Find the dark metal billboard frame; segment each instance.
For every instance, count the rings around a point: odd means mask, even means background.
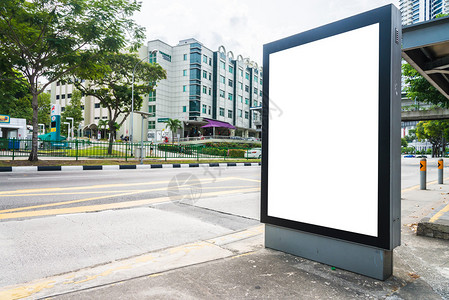
[[[399,11],[392,5],[388,5],[292,36],[264,45],[263,52],[263,109],[262,164],[261,207],[261,222],[273,225],[331,238],[387,250],[391,250],[400,244],[400,100],[401,82],[400,78],[401,34],[401,28]],[[370,25],[379,23],[379,85],[378,90],[379,100],[378,157],[378,233],[377,237],[289,220],[268,215],[268,197],[269,121],[270,101],[269,97],[270,69],[270,54],[296,47]]]

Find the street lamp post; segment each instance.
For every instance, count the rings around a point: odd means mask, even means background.
[[[150,116],[152,116],[152,114],[150,113],[138,111],[136,113],[140,114],[142,118],[141,123],[141,140],[140,153],[139,158],[140,156],[140,164],[143,164],[144,155],[143,154],[143,150],[144,130],[144,120],[148,118]]]
[[[146,59],[153,54],[157,53],[158,50],[156,49],[154,50],[152,50],[147,56],[140,60],[136,63],[133,69],[132,78],[132,92],[131,115],[131,119],[130,138],[130,142],[132,146],[133,140],[133,124],[134,106],[134,76],[137,65],[141,63],[142,61]],[[133,150],[131,145],[131,155],[133,155]]]
[[[70,132],[70,128],[71,130],[70,123],[68,122],[64,122],[64,124],[68,125],[68,135]]]
[[[39,127],[43,126],[42,127],[42,134],[45,134],[45,124],[38,124]]]
[[[73,141],[74,133],[73,135],[74,127],[74,118],[70,117],[66,117],[66,120],[70,120],[71,122],[71,131],[70,136]]]

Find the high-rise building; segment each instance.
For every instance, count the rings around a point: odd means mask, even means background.
[[[240,55],[235,56],[232,51],[227,51],[224,46],[220,46],[215,52],[193,38],[180,41],[175,47],[159,40],[151,41],[139,49],[138,57],[151,63],[158,63],[167,73],[166,79],[159,81],[154,90],[144,98],[141,111],[151,113],[144,121],[144,138],[155,141],[161,141],[164,136],[171,138],[165,123],[168,119],[179,119],[182,124],[182,128],[178,133],[181,138],[205,135],[252,137],[260,137],[261,133],[262,81],[262,68],[255,62]],[[84,135],[97,137],[98,121],[109,119],[107,110],[101,107],[98,99],[89,96],[82,98],[82,105],[84,116],[84,122],[80,126]],[[61,84],[59,82],[52,85],[52,102],[61,104],[62,111],[70,101],[74,87],[72,84]],[[142,119],[139,114],[135,114],[133,120],[133,141],[140,140],[142,135]],[[119,130],[117,136],[129,136],[131,132],[131,120],[129,116]],[[224,127],[202,127],[211,121],[223,122]]]
[[[153,114],[148,120],[148,134],[156,138],[165,130],[165,121],[169,118],[181,120],[183,128],[180,137],[204,135],[233,135],[245,137],[258,137],[261,129],[261,120],[260,111],[253,108],[262,106],[262,68],[256,63],[239,55],[235,56],[232,51],[227,51],[223,45],[217,51],[213,51],[194,39],[181,40],[176,46],[171,46],[160,40],[149,41],[147,45],[147,54],[157,50],[156,55],[150,55],[149,61],[159,63],[167,72],[167,79],[160,81],[154,91],[148,97],[148,112]],[[236,130],[230,130],[226,128],[201,128],[208,123],[208,119],[224,122],[234,126]]]
[[[449,13],[449,0],[400,0],[400,8],[402,15],[402,25],[408,25],[416,23],[433,19],[440,14],[445,14]]]

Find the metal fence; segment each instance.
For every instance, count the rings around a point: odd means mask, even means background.
[[[203,144],[191,144],[187,145],[179,144],[171,144],[165,143],[155,144],[148,142],[141,143],[115,142],[111,144],[107,141],[93,141],[81,139],[67,141],[38,141],[38,157],[71,157],[77,160],[80,158],[90,158],[127,159],[136,159],[141,157],[141,153],[144,158],[171,159],[193,159],[197,160],[206,159],[234,159],[238,158],[242,159],[259,158],[259,152],[250,151],[250,146],[238,148],[234,147],[209,147]],[[24,139],[0,139],[0,157],[11,157],[12,160],[19,157],[29,157],[31,150],[32,140]]]

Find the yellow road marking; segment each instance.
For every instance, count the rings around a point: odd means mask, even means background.
[[[166,197],[161,197],[155,198],[121,202],[115,203],[104,204],[85,206],[53,209],[47,210],[28,211],[22,212],[13,212],[4,214],[0,214],[0,220],[9,219],[32,217],[65,214],[81,213],[115,209],[126,208],[146,205],[182,199],[185,195],[178,195],[180,196]],[[248,188],[246,189],[239,189],[216,192],[203,193],[202,197],[225,195],[230,194],[244,192],[255,192],[260,190],[260,188]]]
[[[55,188],[28,189],[24,189],[9,191],[0,192],[0,195],[4,195],[17,193],[42,192],[70,191],[79,190],[107,188],[117,187],[140,186],[145,185],[168,184],[172,180],[166,180],[162,181],[154,181],[134,183],[125,183],[98,185],[85,186],[77,187]],[[222,178],[217,178],[219,179],[211,178],[207,178],[199,180],[200,182],[207,181],[223,181],[235,179],[241,179],[234,177],[226,177]]]
[[[49,196],[72,195],[93,194],[116,193],[121,193],[125,192],[123,190],[119,191],[117,190],[113,191],[107,190],[109,191],[94,191],[70,193],[71,192],[53,193],[48,193],[22,194],[0,195],[0,197],[18,197],[39,196]],[[128,192],[132,192],[141,193],[153,191],[158,189],[143,189],[141,190],[125,190]],[[202,187],[202,189],[215,189],[232,188],[230,187],[235,188],[235,184],[234,186],[229,186],[207,187]],[[201,184],[201,182],[200,182],[196,184],[193,184],[181,185],[178,187],[182,188],[186,188],[190,186]],[[254,186],[237,186],[239,187],[256,187]],[[2,212],[1,209],[0,212]]]
[[[107,198],[111,197],[115,197],[131,195],[141,193],[142,190],[135,191],[111,195],[107,195],[76,200],[74,200],[52,203],[38,205],[22,207],[4,210],[0,210],[0,214],[3,213],[8,213],[17,211],[33,209],[40,208],[57,206],[70,204],[83,202],[90,201]],[[166,187],[158,188],[146,190],[143,190],[143,192],[147,192],[162,191],[168,190],[167,186]],[[175,188],[187,188],[192,186],[195,184],[190,184],[188,185],[182,185]],[[198,184],[205,183],[204,180],[203,182],[198,182]],[[224,179],[220,181],[226,181]],[[205,186],[204,189],[208,189]],[[210,180],[205,180],[206,182]],[[211,189],[214,187],[210,187]],[[228,180],[230,179],[225,179]]]
[[[262,181],[260,180],[253,179],[238,177],[236,177],[233,179],[245,181],[256,182],[260,183]]]
[[[409,191],[418,189],[420,186],[421,185],[417,185],[407,188],[401,190],[401,192],[407,192]],[[437,183],[439,181],[435,180],[433,181],[427,182],[428,185],[432,185]],[[443,179],[444,181],[449,180],[449,177]]]
[[[70,204],[83,202],[101,199],[112,197],[125,196],[129,195],[136,194],[136,192],[127,192],[129,193],[124,193],[112,195],[108,195],[95,197],[88,198],[76,200],[67,201],[54,203],[45,204],[32,206],[22,207],[4,210],[0,210],[0,215],[4,213],[9,213],[17,211],[32,209],[39,208],[57,206]]]
[[[1,195],[0,196],[1,197],[19,197],[38,196],[48,196],[69,195],[76,195],[91,194],[95,194],[116,193],[122,193],[125,191],[113,191],[107,190],[109,191],[98,191],[78,192],[71,192],[51,193],[41,193],[21,194]],[[144,191],[146,190],[127,190],[130,192],[135,192]]]
[[[433,216],[434,217],[430,218],[429,222],[432,223],[433,223],[439,219],[444,213],[449,211],[449,204],[447,205]]]
[[[44,289],[48,289],[53,287],[55,282],[56,281],[50,280],[46,281],[44,281],[39,283],[21,286],[19,287],[4,291],[0,291],[0,299],[19,299],[27,297]]]

